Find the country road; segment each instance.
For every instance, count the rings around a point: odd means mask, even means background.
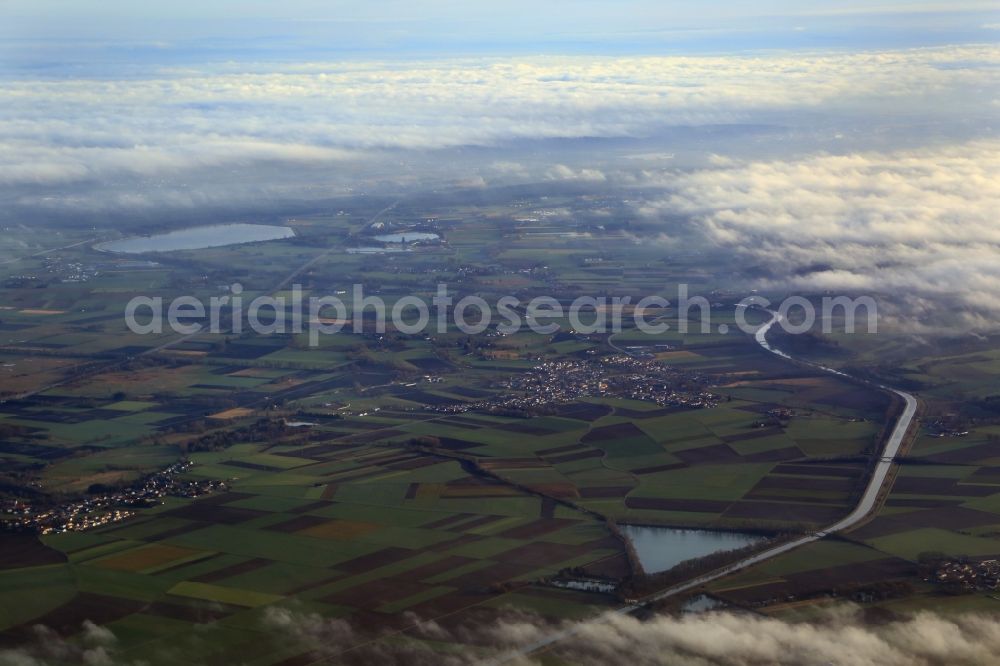
[[[648,596],[636,603],[620,607],[603,615],[552,634],[532,643],[506,653],[483,663],[499,665],[512,662],[549,647],[578,633],[584,626],[598,624],[615,615],[627,615],[650,604],[688,592],[710,582],[737,572],[821,539],[830,534],[846,530],[866,519],[875,507],[886,480],[901,446],[917,412],[917,399],[909,393],[882,385],[875,385],[880,389],[893,393],[904,400],[905,405],[888,439],[863,495],[850,514],[826,528],[777,545],[722,568],[689,580]],[[767,333],[782,320],[779,314],[769,310],[772,318],[755,333],[755,340],[766,350],[783,358],[815,367],[830,373],[845,377],[850,376],[835,369],[813,363],[797,360],[788,354],[772,346],[766,339]]]

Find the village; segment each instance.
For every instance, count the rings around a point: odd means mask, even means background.
[[[35,532],[43,535],[92,529],[127,519],[135,515],[135,509],[159,505],[165,496],[196,498],[225,488],[224,482],[215,480],[183,481],[176,477],[191,466],[191,462],[185,459],[147,477],[132,486],[96,494],[57,505],[34,505],[27,501],[16,499],[5,500],[0,507],[0,525],[4,530]]]
[[[455,413],[479,410],[486,411],[509,410],[528,412],[544,411],[549,406],[563,404],[584,398],[621,398],[649,402],[665,407],[710,408],[719,404],[721,397],[706,390],[707,380],[699,375],[667,367],[654,360],[621,355],[614,355],[596,359],[550,361],[535,366],[530,371],[513,377],[498,385],[507,391],[502,395],[475,402],[432,406],[428,409],[444,413]]]
[[[942,561],[937,567],[932,576],[932,580],[940,584],[958,591],[966,592],[979,591],[994,591],[1000,589],[1000,560],[994,559],[988,559],[977,561],[963,560]]]

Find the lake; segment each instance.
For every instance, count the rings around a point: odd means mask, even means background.
[[[149,236],[135,237],[101,243],[94,246],[97,250],[116,253],[135,254],[200,249],[289,238],[296,234],[290,227],[281,226],[234,223],[193,227]]]
[[[765,540],[761,536],[742,533],[707,530],[666,528],[626,525],[620,525],[621,531],[630,540],[643,567],[647,573],[656,573],[668,570],[682,562],[719,552],[738,549]]]
[[[406,231],[408,232],[401,232],[385,234],[374,236],[375,240],[385,243],[409,243],[428,240],[436,240],[440,238],[438,234],[426,232]]]
[[[349,254],[380,254],[406,252],[406,249],[398,247],[386,247],[382,246],[376,247],[369,247],[359,247],[349,248],[344,251]]]

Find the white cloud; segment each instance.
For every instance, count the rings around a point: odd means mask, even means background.
[[[644,208],[646,216],[679,213],[694,217],[711,240],[771,269],[773,278],[761,284],[803,290],[845,290],[920,296],[965,310],[972,319],[1000,317],[1000,224],[996,221],[1000,203],[1000,141],[980,141],[957,145],[885,154],[818,155],[791,161],[717,161],[715,168],[673,175],[670,180],[671,195]]]
[[[0,95],[0,184],[52,183],[107,179],[119,174],[160,175],[195,168],[268,161],[319,163],[354,159],[382,149],[434,149],[468,145],[490,145],[521,139],[646,136],[667,125],[753,122],[757,114],[785,111],[860,114],[917,109],[926,116],[969,110],[995,79],[990,68],[1000,63],[1000,46],[969,46],[876,53],[702,57],[555,57],[490,60],[455,60],[397,63],[360,62],[291,64],[239,69],[234,65],[199,69],[159,70],[144,78],[5,80]]]
[[[951,619],[926,613],[879,626],[866,625],[848,608],[825,613],[816,623],[790,623],[757,615],[733,613],[711,613],[678,618],[662,617],[646,622],[627,616],[610,617],[607,621],[587,625],[567,643],[571,662],[586,666],[610,663],[625,663],[640,666],[676,663],[691,666],[748,666],[754,664],[809,666],[930,666],[940,664],[983,666],[994,663],[996,651],[1000,648],[1000,626],[995,618],[969,615]]]
[[[475,614],[454,617],[446,624],[404,613],[405,630],[367,631],[342,618],[327,618],[301,609],[295,601],[288,607],[272,606],[265,609],[259,629],[266,646],[285,654],[309,654],[316,659],[407,666],[470,666],[500,655],[513,657],[511,663],[526,666],[540,663],[538,655],[517,655],[519,649],[560,633],[567,637],[550,648],[560,660],[582,666],[625,663],[637,666],[680,664],[687,666],[898,666],[990,666],[1000,650],[1000,622],[995,616],[976,614],[945,616],[924,612],[877,624],[865,622],[857,606],[843,605],[821,609],[813,622],[790,622],[750,613],[722,612],[677,616],[659,615],[646,620],[611,613],[587,622],[552,622],[508,607],[487,622]],[[77,640],[69,641],[43,626],[36,627],[35,640],[17,649],[0,649],[0,666],[52,666],[75,663],[127,666],[135,663],[114,653],[115,638],[107,629],[90,624]],[[179,663],[205,651],[215,637],[216,625],[196,625],[188,640],[180,636],[176,646],[158,646],[148,657],[157,663]]]
[[[552,167],[546,172],[545,177],[550,180],[571,181],[597,183],[607,181],[607,177],[601,170],[587,168],[579,169],[574,169],[568,166],[561,164],[557,164]]]
[[[550,648],[561,661],[586,666],[623,663],[639,666],[682,664],[686,666],[749,666],[763,664],[774,666],[989,666],[1000,649],[1000,624],[996,617],[980,615],[942,616],[924,612],[877,625],[865,623],[857,606],[843,605],[820,610],[816,621],[794,623],[749,613],[723,612],[679,616],[658,616],[645,620],[610,613],[593,621],[553,625],[536,616],[509,610],[491,622],[449,623],[449,627],[406,614],[409,635],[437,642],[476,647],[434,652],[419,644],[396,640],[372,642],[371,637],[353,633],[350,623],[282,609],[266,614],[265,627],[288,636],[303,649],[312,649],[327,657],[335,658],[353,645],[362,645],[351,653],[364,663],[453,666],[481,663],[490,654],[481,650],[489,647],[523,665],[540,663],[537,655],[516,655],[519,647],[535,644],[553,634],[571,632]]]

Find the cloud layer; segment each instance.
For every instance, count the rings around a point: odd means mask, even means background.
[[[1000,178],[996,135],[990,124],[1000,106],[1000,45],[981,45],[878,52],[679,57],[553,57],[372,62],[249,64],[132,70],[105,78],[8,78],[0,84],[0,216],[17,224],[45,214],[103,225],[107,212],[125,221],[177,211],[267,213],[309,200],[386,187],[401,190],[533,182],[550,189],[560,182],[609,194],[644,189],[643,211],[654,218],[693,218],[706,238],[771,271],[772,280],[761,284],[792,289],[880,291],[907,295],[911,316],[938,315],[947,301],[960,310],[964,326],[985,327],[1000,317],[1000,226],[996,222]],[[725,154],[706,165],[705,155]]]
[[[1000,210],[1000,141],[980,141],[958,145],[882,154],[819,155],[796,160],[750,162],[719,158],[714,168],[672,175],[670,196],[643,207],[649,217],[681,213],[692,217],[711,241],[742,255],[747,262],[768,268],[774,277],[760,282],[764,286],[817,291],[833,290],[914,295],[961,310],[967,325],[986,324],[1000,316],[1000,232],[996,211]]]
[[[448,628],[410,616],[407,634],[421,640],[406,640],[398,631],[380,635],[361,632],[348,621],[280,607],[269,608],[263,615],[260,630],[272,637],[283,654],[309,653],[317,660],[326,659],[345,664],[464,666],[480,663],[539,664],[540,655],[519,655],[517,648],[536,643],[555,632],[573,631],[571,636],[550,648],[566,662],[585,666],[624,663],[640,666],[679,664],[690,666],[985,666],[993,664],[1000,649],[1000,617],[986,614],[946,616],[925,612],[878,624],[867,623],[856,607],[848,605],[827,609],[813,622],[794,623],[747,613],[717,612],[693,615],[659,616],[644,622],[630,616],[610,615],[593,622],[552,626],[536,616],[512,611],[487,621],[471,622]],[[87,622],[81,635],[71,643],[43,628],[37,630],[36,643],[20,649],[0,650],[0,666],[50,666],[73,663],[107,666],[135,664],[116,649],[117,640],[109,630]],[[155,664],[190,660],[181,652],[158,652],[155,648],[145,652],[144,662]],[[200,624],[195,632],[210,642],[213,626]],[[442,652],[431,647],[447,644],[453,647]]]
[[[748,666],[762,664],[777,666],[979,666],[994,663],[1000,644],[1000,624],[995,617],[968,615],[951,619],[925,612],[903,620],[878,626],[866,625],[849,608],[829,613],[817,623],[794,624],[749,614],[714,613],[673,618],[665,617],[643,623],[631,617],[616,617],[607,622],[589,625],[569,643],[569,661],[583,665],[615,663],[627,663],[639,666],[666,664],[684,664],[688,666]]]
[[[779,112],[860,115],[919,111],[926,118],[966,112],[991,101],[992,68],[1000,63],[1000,47],[965,46],[880,53],[706,57],[556,57],[491,60],[452,60],[403,63],[342,62],[152,70],[109,79],[10,79],[0,91],[0,185],[74,183],[116,178],[124,174],[153,178],[190,169],[273,161],[333,164],[386,149],[428,150],[469,145],[492,145],[522,139],[649,136],[665,126],[761,121],[761,115]]]

